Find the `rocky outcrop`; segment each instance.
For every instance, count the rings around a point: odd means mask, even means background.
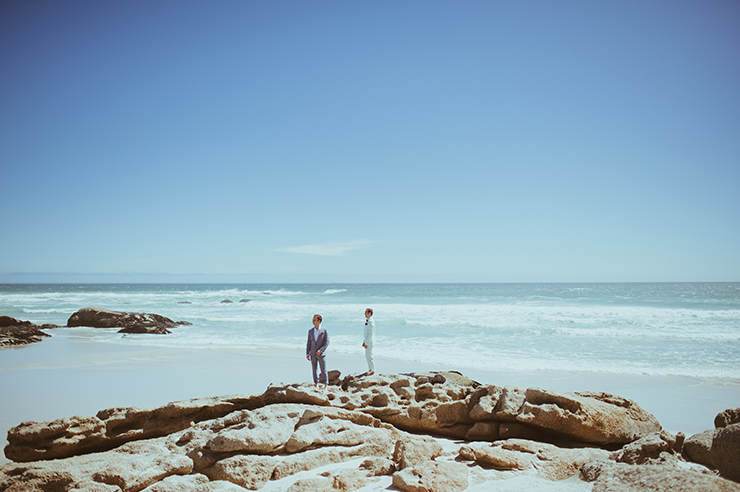
[[[524,389],[491,385],[483,386],[461,375],[450,372],[430,375],[371,376],[357,379],[350,376],[344,379],[341,385],[344,392],[336,395],[330,404],[351,409],[359,409],[395,426],[411,432],[426,433],[461,439],[494,441],[499,439],[522,438],[553,442],[569,441],[618,446],[662,429],[656,419],[632,401],[616,396],[603,393],[561,393],[536,388]]]
[[[408,432],[472,440],[495,441],[504,438],[524,438],[543,441],[611,445],[619,445],[660,430],[660,426],[653,416],[631,401],[610,395],[572,394],[550,392],[540,389],[521,390],[513,387],[483,386],[455,373],[430,375],[413,374],[360,377],[348,376],[341,381],[341,387],[332,385],[326,394],[308,385],[295,384],[270,386],[262,395],[203,398],[173,403],[157,409],[117,408],[103,410],[94,417],[75,417],[42,424],[26,421],[9,432],[6,455],[15,462],[64,457],[82,453],[111,449],[128,441],[162,436],[186,428],[193,422],[220,417],[237,410],[253,409],[281,403],[303,404],[332,407],[331,412],[349,411],[368,419],[373,418]],[[429,382],[436,377],[437,384]]]
[[[92,307],[81,309],[73,314],[67,322],[67,327],[75,327],[82,326],[98,328],[121,328],[118,333],[137,333],[170,334],[169,329],[181,325],[190,325],[191,323],[183,321],[176,322],[161,315],[144,313],[129,313]]]
[[[559,393],[543,390],[481,385],[457,373],[338,377],[326,393],[308,384],[271,385],[263,394],[204,398],[175,402],[155,409],[115,408],[100,411],[96,416],[67,418],[45,423],[25,422],[9,431],[5,455],[16,462],[0,467],[0,490],[108,490],[112,491],[207,490],[257,490],[274,480],[288,480],[297,473],[361,458],[363,465],[288,482],[282,490],[354,490],[377,481],[379,475],[393,475],[392,484],[403,491],[461,490],[488,479],[491,473],[524,473],[554,481],[580,475],[598,485],[603,474],[626,483],[633,474],[618,467],[645,468],[679,468],[682,437],[663,432],[653,417],[631,401],[610,395],[586,393]],[[515,433],[544,437],[546,441],[509,437]],[[489,442],[456,440],[474,435]],[[634,437],[627,446],[613,452],[603,448],[614,448]],[[456,437],[455,441],[445,441],[438,436]],[[734,483],[708,476],[724,485]]]
[[[686,441],[683,450],[683,456],[688,460],[717,470],[724,477],[740,483],[740,408],[726,410],[718,414],[714,421],[716,428],[699,433],[689,437]]]
[[[686,459],[695,463],[698,463],[711,468],[714,468],[711,458],[711,448],[714,435],[716,431],[714,428],[691,436],[684,442],[683,454]]]
[[[674,435],[665,431],[657,433],[652,433],[624,446],[619,450],[611,454],[610,458],[617,462],[632,464],[659,464],[671,461],[677,461],[682,451],[685,436],[681,433]]]
[[[59,326],[50,324],[36,325],[29,321],[21,321],[8,316],[0,316],[0,348],[25,345],[42,341],[43,338],[52,336],[41,330],[57,328]]]

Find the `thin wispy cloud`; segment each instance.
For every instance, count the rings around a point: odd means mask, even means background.
[[[365,248],[377,243],[376,241],[364,240],[358,241],[339,243],[328,243],[307,245],[277,248],[275,251],[290,253],[324,256],[344,256],[349,251]]]

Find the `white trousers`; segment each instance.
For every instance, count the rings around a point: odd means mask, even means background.
[[[373,352],[373,347],[371,346],[367,346],[366,350],[365,348],[365,353],[369,371],[374,373],[375,369],[375,366]]]

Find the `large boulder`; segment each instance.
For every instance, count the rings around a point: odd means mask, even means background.
[[[67,327],[77,327],[81,326],[99,328],[121,328],[118,333],[139,333],[170,334],[169,329],[181,325],[189,325],[190,323],[183,321],[176,322],[163,316],[155,314],[122,312],[93,307],[81,309],[69,317]]]
[[[740,422],[718,429],[713,438],[711,450],[711,461],[721,476],[740,483]]]
[[[711,457],[711,452],[712,442],[716,431],[714,428],[706,431],[693,435],[686,439],[683,448],[683,455],[687,460],[704,465],[710,468],[714,468]]]
[[[224,416],[237,410],[260,406],[255,397],[240,396],[236,395],[231,397],[214,397],[198,398],[169,403],[161,407],[150,409],[135,407],[112,408],[99,411],[96,416],[77,416],[59,419],[49,422],[26,421],[8,431],[7,438],[8,444],[5,448],[5,454],[8,459],[18,462],[26,462],[62,458],[94,452],[107,451],[130,441],[164,436],[190,427],[195,423]]]
[[[36,325],[29,321],[23,321],[7,316],[0,316],[0,347],[7,347],[25,345],[42,341],[43,338],[52,336],[41,330],[57,328],[59,326],[50,324]]]
[[[404,430],[416,433],[429,433],[457,439],[480,439],[494,441],[499,439],[520,438],[560,443],[567,441],[605,446],[623,445],[648,434],[663,430],[654,416],[632,401],[621,397],[604,393],[564,393],[535,388],[525,389],[480,384],[454,373],[439,373],[432,375],[410,374],[362,377],[346,376],[341,385],[342,391],[331,388],[328,404],[362,411]]]
[[[517,421],[558,433],[580,441],[604,445],[629,443],[650,433],[661,431],[661,426],[653,415],[645,411],[634,402],[618,396],[602,393],[581,392],[577,393],[562,393],[533,388],[525,391],[525,399],[516,416]]]

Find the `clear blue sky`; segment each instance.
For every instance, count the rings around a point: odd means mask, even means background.
[[[0,281],[41,279],[359,281],[740,281],[740,2],[732,0],[524,1],[38,1],[4,0],[0,10]]]

